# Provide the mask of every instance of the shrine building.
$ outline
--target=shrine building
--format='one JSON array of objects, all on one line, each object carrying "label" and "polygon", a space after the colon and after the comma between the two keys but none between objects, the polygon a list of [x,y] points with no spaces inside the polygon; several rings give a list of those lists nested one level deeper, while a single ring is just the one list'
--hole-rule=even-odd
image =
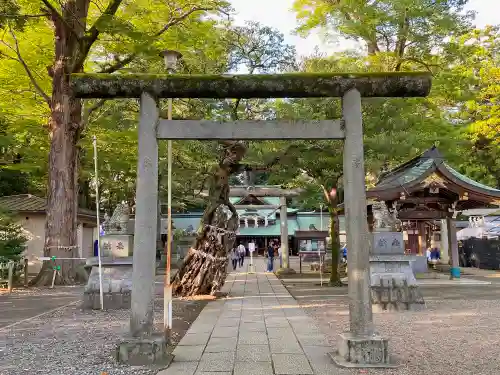
[{"label": "shrine building", "polygon": [[[267,185],[263,186],[231,186],[230,200],[237,210],[240,219],[240,223],[237,235],[237,242],[242,242],[245,246],[250,240],[254,242],[259,253],[263,254],[271,240],[280,242],[282,217],[283,210],[281,208],[284,196],[294,196],[292,191],[277,186]],[[316,250],[320,247],[325,246],[329,228],[329,212],[311,211],[305,211],[294,208],[289,198],[286,202],[286,223],[288,230],[289,248],[292,254],[297,254],[300,248],[304,250]],[[194,233],[198,228],[203,212],[188,212],[186,213],[176,213],[172,215],[175,228]],[[345,243],[345,227],[344,218],[340,217],[341,238]]]}]

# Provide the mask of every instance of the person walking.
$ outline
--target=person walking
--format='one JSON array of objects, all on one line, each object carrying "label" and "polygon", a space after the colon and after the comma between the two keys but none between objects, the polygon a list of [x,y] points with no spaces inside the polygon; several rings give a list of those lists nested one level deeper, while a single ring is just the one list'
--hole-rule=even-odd
[{"label": "person walking", "polygon": [[267,272],[273,272],[274,256],[274,250],[273,246],[269,245],[267,251],[268,259],[268,263]]},{"label": "person walking", "polygon": [[239,254],[237,248],[233,248],[230,255],[232,263],[233,269],[233,271],[235,271],[237,266],[237,263],[239,258]]},{"label": "person walking", "polygon": [[241,243],[240,243],[237,249],[238,249],[239,257],[239,266],[240,268],[243,267],[245,255],[246,255],[246,250],[245,246]]}]

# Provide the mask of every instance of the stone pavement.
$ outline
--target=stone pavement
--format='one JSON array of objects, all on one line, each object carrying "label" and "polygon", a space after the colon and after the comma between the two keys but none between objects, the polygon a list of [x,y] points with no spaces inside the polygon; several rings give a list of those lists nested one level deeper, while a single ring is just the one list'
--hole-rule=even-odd
[{"label": "stone pavement", "polygon": [[336,373],[334,365],[326,354],[334,349],[320,331],[314,320],[305,313],[274,274],[263,273],[251,274],[233,272],[229,274],[222,291],[230,293],[227,299],[210,302],[204,309],[175,349],[173,353],[175,357],[168,369],[160,371],[158,375],[305,375],[328,375]]}]

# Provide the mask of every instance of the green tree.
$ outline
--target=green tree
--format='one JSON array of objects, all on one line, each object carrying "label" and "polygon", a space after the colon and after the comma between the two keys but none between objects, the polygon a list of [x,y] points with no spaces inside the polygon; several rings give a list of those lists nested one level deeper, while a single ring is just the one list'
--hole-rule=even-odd
[{"label": "green tree", "polygon": [[492,186],[500,187],[500,30],[498,26],[489,26],[484,29],[477,29],[460,36],[452,37],[449,43],[443,51],[443,57],[448,63],[448,68],[443,71],[436,77],[435,84],[439,100],[438,104],[445,109],[450,121],[464,128],[464,136],[467,141],[468,148],[465,152],[467,156],[460,167],[462,171],[471,177]]},{"label": "green tree", "polygon": [[[452,149],[458,137],[458,130],[443,118],[439,109],[428,99],[371,99],[363,101],[363,112],[365,136],[365,156],[367,176],[367,186],[374,184],[382,169],[396,165],[421,152],[435,144],[441,145],[445,150]],[[286,150],[286,157],[282,158],[275,177],[283,174],[282,181],[292,178],[295,183],[305,188],[310,200],[323,203],[330,214],[330,235],[332,243],[332,270],[330,284],[340,285],[337,261],[340,255],[338,215],[342,201],[342,173],[343,163],[342,156],[343,144],[338,141],[322,142],[295,142],[289,145],[273,146],[278,149]],[[340,100],[326,99],[304,99],[277,101],[275,110],[278,118],[310,120],[333,119],[341,117]],[[316,58],[306,61],[303,68],[306,71],[366,71],[375,67],[365,63],[374,60],[370,57],[343,55],[330,58]],[[331,195],[332,190],[337,194]]]},{"label": "green tree", "polygon": [[445,39],[451,35],[461,35],[471,27],[470,21],[475,17],[473,12],[464,12],[464,7],[469,0],[386,0],[378,1],[356,0],[295,0],[294,7],[299,25],[298,32],[304,35],[316,28],[322,28],[330,37],[332,32],[344,38],[362,43],[366,48],[368,55],[379,56],[378,66],[383,70],[390,71],[408,70],[415,67],[432,69],[433,61],[435,48],[442,45]]},{"label": "green tree", "polygon": [[[363,0],[348,1],[310,0],[295,0],[294,7],[299,23],[298,32],[305,35],[317,28],[322,28],[330,36],[334,33],[342,37],[359,42],[366,47],[366,53],[352,52],[329,58],[314,58],[306,60],[303,71],[361,71],[372,72],[426,69],[434,73],[438,71],[442,62],[435,53],[436,49],[443,48],[445,37],[462,34],[469,29],[473,13],[462,13],[466,0],[448,0],[436,1],[428,0],[406,1],[385,0],[374,2]],[[436,143],[454,143],[458,137],[457,132],[447,121],[440,108],[430,99],[374,99],[362,101],[365,133],[365,152],[367,175],[367,185],[373,184],[381,170],[409,158]],[[330,213],[332,223],[337,221],[339,193],[333,197],[328,194],[331,190],[341,192],[342,163],[341,154],[342,146],[337,142],[319,147],[305,143],[294,161],[296,168],[302,171],[298,181],[316,184],[316,197],[323,196]],[[340,117],[339,102],[328,99],[283,102],[280,116],[295,118],[331,119]],[[333,223],[331,229],[332,247],[332,284],[339,284],[336,261],[339,257],[338,232]],[[305,150],[310,150],[309,155],[304,158]]]},{"label": "green tree", "polygon": [[[204,256],[192,251],[185,259],[174,281],[173,289],[176,294],[184,296],[215,293],[225,282],[227,263],[226,255],[233,245],[234,236],[220,244],[211,230],[215,227],[226,228],[230,231],[236,231],[238,224],[238,214],[229,199],[229,185],[230,177],[241,172],[244,166],[243,159],[253,146],[244,141],[231,140],[219,142],[217,165],[212,170],[208,181],[209,196],[202,220],[200,230],[193,248],[200,249],[212,257]],[[285,44],[283,35],[276,30],[254,23],[250,23],[242,27],[235,27],[229,36],[228,43],[230,54],[230,66],[234,69],[244,66],[250,74],[267,72],[282,71],[293,65],[295,61],[295,49]],[[253,100],[238,99],[221,101],[217,106],[216,104],[210,118],[223,121],[245,119],[264,119],[271,116],[267,100]]]},{"label": "green tree", "polygon": [[0,263],[11,261],[18,262],[21,258],[23,252],[25,248],[25,244],[28,239],[21,226],[16,223],[14,217],[9,213],[4,211],[0,211]]},{"label": "green tree", "polygon": [[[21,0],[16,3],[19,7],[16,14],[23,16],[34,15],[42,13],[44,17],[34,17],[24,27],[25,31],[19,32],[8,22],[1,23],[7,29],[2,40],[1,55],[10,62],[8,68],[19,73],[19,69],[24,71],[27,82],[24,87],[33,90],[36,107],[43,107],[43,114],[49,118],[47,129],[50,141],[48,164],[48,189],[46,249],[61,243],[70,247],[76,245],[76,206],[78,190],[79,143],[90,113],[99,107],[101,103],[91,103],[87,108],[83,108],[82,101],[73,97],[69,84],[71,74],[90,70],[111,73],[122,69],[135,62],[144,64],[163,49],[179,40],[178,26],[182,24],[186,26],[182,34],[215,32],[215,21],[201,19],[204,14],[229,10],[227,2],[220,0],[177,1],[167,2],[157,0],[128,2],[120,0],[109,0],[102,6],[86,0],[72,0],[64,1],[42,0],[41,4],[26,0]],[[66,267],[57,282],[67,282],[74,278],[74,269]],[[42,284],[50,283],[50,278],[46,270],[49,264],[45,264],[36,282]],[[55,249],[47,255],[60,255]],[[16,83],[20,83],[17,74]]]}]

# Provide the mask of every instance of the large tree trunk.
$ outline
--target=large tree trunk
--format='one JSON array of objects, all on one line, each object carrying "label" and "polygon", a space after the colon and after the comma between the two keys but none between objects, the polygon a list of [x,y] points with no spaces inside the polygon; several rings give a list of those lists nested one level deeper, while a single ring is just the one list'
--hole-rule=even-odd
[{"label": "large tree trunk", "polygon": [[[340,279],[341,276],[339,272],[340,250],[340,243],[339,234],[340,234],[338,213],[339,209],[338,207],[339,199],[336,185],[329,191],[326,186],[322,186],[324,197],[327,203],[330,219],[330,231],[332,259],[331,260],[331,274],[329,284],[331,286],[342,286],[342,283]],[[338,181],[337,177],[334,181]]]},{"label": "large tree trunk", "polygon": [[75,261],[71,260],[58,261],[57,258],[74,258],[78,256],[77,243],[78,169],[79,154],[77,146],[82,128],[82,107],[80,99],[75,99],[70,87],[70,74],[83,71],[81,52],[82,45],[77,36],[82,37],[85,29],[85,21],[88,10],[89,0],[72,0],[65,3],[61,15],[53,13],[52,18],[55,36],[55,54],[54,65],[48,70],[52,78],[51,116],[49,122],[51,143],[49,155],[48,196],[46,214],[46,224],[44,256],[56,256],[56,262],[45,261],[39,274],[31,283],[38,285],[47,285],[52,282],[53,266],[61,266],[56,278],[56,284],[74,283],[76,274]]},{"label": "large tree trunk", "polygon": [[229,177],[239,170],[239,164],[246,151],[246,146],[241,142],[226,142],[221,159],[212,179],[209,191],[209,201],[204,213],[198,235],[194,245],[189,251],[173,282],[173,294],[181,296],[205,295],[209,294],[214,295],[224,284],[227,273],[228,257],[228,251],[233,248],[239,223],[239,219],[236,210],[229,200]]},{"label": "large tree trunk", "polygon": [[333,199],[328,208],[330,216],[330,231],[332,260],[331,269],[331,274],[329,284],[331,286],[342,286],[341,277],[339,270],[340,250],[340,240],[339,236],[340,232],[337,202],[337,199]]}]

